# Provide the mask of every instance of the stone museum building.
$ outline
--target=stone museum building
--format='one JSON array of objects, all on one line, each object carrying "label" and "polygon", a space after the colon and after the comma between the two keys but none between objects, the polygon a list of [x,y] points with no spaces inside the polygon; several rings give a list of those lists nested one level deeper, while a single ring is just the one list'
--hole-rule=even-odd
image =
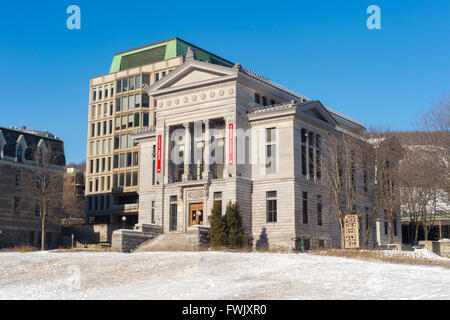
[{"label": "stone museum building", "polygon": [[[232,63],[179,39],[175,38],[116,55],[109,74],[91,79],[86,190],[86,216],[95,218],[95,222],[125,223],[134,230],[117,230],[112,237],[113,247],[128,252],[146,240],[158,237],[160,242],[168,241],[175,245],[185,241],[195,245],[201,243],[208,231],[213,203],[219,203],[224,214],[228,201],[239,202],[245,233],[254,246],[293,248],[296,238],[302,237],[307,247],[324,246],[338,246],[340,242],[339,223],[327,202],[327,193],[321,188],[324,135],[337,133],[363,137],[366,128],[360,123],[323,105],[320,101],[307,98],[243,67],[238,63]],[[383,244],[388,240],[383,218],[377,217],[372,227],[370,244]],[[363,217],[367,209],[362,205],[355,210]],[[165,45],[165,54],[150,51]],[[400,243],[400,230],[393,239]]]}]

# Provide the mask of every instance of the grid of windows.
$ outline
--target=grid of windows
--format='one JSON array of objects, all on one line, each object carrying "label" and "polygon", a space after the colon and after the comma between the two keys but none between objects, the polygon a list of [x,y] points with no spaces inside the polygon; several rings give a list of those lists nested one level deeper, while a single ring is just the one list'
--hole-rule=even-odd
[{"label": "grid of windows", "polygon": [[312,181],[321,179],[321,139],[320,135],[302,128],[301,131],[301,171],[302,175],[307,176],[308,179]]}]

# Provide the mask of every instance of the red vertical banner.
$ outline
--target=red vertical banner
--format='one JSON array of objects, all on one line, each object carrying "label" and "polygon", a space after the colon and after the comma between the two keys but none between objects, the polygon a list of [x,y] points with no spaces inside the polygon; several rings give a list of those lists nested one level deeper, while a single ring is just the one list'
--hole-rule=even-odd
[{"label": "red vertical banner", "polygon": [[233,165],[233,140],[234,142],[233,133],[233,125],[231,122],[229,125],[229,165]]},{"label": "red vertical banner", "polygon": [[157,173],[161,173],[161,142],[162,136],[160,135],[158,135],[157,146]]}]

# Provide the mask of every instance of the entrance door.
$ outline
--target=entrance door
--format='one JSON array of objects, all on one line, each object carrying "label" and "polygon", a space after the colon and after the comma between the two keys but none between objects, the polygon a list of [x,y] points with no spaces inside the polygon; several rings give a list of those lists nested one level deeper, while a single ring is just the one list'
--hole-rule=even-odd
[{"label": "entrance door", "polygon": [[198,225],[203,225],[203,204],[201,203],[198,203],[194,204],[190,204],[189,209],[189,226]]}]

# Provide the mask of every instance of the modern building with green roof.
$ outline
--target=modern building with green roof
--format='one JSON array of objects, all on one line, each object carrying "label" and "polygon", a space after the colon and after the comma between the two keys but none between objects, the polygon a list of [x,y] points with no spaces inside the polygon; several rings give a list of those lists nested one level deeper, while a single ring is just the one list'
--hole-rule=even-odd
[{"label": "modern building with green roof", "polygon": [[231,62],[183,40],[175,37],[170,39],[158,42],[133,49],[121,52],[115,54],[110,69],[110,73],[112,73],[160,61],[167,60],[180,56],[185,56],[189,47],[195,50],[197,60],[224,66],[232,67],[234,64]]}]

